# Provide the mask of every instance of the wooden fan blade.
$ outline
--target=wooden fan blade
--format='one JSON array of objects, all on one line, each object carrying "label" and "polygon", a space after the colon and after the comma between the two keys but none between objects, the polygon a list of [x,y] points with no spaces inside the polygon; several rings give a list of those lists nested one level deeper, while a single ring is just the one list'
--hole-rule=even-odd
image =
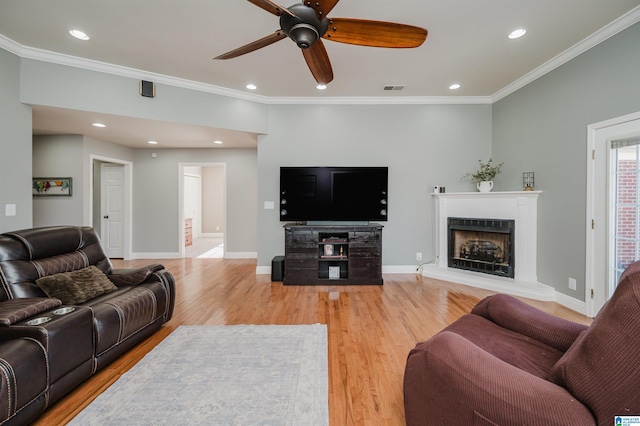
[{"label": "wooden fan blade", "polygon": [[218,56],[213,59],[221,59],[221,60],[234,58],[251,52],[267,46],[285,38],[287,38],[286,34],[281,30],[279,30],[274,33],[253,42]]},{"label": "wooden fan blade", "polygon": [[320,84],[327,84],[333,80],[333,73],[331,64],[327,52],[321,39],[319,39],[307,49],[302,49],[303,55],[311,72],[316,80]]},{"label": "wooden fan blade", "polygon": [[428,31],[423,28],[402,24],[380,21],[376,21],[342,18],[330,18],[329,28],[323,38],[333,41],[350,44],[374,47],[397,48],[412,48],[420,46],[426,39]]},{"label": "wooden fan blade", "polygon": [[317,1],[308,3],[302,2],[306,5],[314,9],[318,15],[319,19],[322,19],[328,15],[338,2],[340,0],[319,0]]},{"label": "wooden fan blade", "polygon": [[281,6],[274,2],[270,0],[247,0],[251,3],[277,16],[281,16],[285,12],[295,18],[295,14],[294,14],[286,8]]}]

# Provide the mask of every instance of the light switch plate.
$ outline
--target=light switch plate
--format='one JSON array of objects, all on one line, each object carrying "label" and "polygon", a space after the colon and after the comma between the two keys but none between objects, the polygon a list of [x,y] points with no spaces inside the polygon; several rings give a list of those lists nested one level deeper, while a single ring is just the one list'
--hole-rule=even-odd
[{"label": "light switch plate", "polygon": [[16,204],[6,204],[5,207],[5,216],[16,216]]},{"label": "light switch plate", "polygon": [[264,209],[273,209],[275,208],[275,204],[274,201],[265,201],[264,204]]}]

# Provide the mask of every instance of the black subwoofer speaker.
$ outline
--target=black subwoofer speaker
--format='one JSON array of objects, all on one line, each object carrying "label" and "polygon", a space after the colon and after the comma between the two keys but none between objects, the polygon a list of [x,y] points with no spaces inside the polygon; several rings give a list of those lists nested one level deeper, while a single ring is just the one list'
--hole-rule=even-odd
[{"label": "black subwoofer speaker", "polygon": [[284,256],[276,256],[272,259],[271,280],[274,281],[283,281],[284,273],[284,260],[285,260]]}]

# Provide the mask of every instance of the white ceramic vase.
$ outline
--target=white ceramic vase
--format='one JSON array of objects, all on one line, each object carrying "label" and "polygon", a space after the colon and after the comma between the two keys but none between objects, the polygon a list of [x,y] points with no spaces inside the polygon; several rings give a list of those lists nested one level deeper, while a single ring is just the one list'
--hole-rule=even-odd
[{"label": "white ceramic vase", "polygon": [[490,192],[493,188],[493,181],[483,181],[477,183],[477,187],[478,191],[483,192]]}]

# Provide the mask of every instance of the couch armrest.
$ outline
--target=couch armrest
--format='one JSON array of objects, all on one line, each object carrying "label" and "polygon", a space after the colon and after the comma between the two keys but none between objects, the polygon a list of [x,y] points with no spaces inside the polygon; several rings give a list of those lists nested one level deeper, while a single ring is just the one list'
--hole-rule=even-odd
[{"label": "couch armrest", "polygon": [[553,316],[509,295],[497,294],[486,298],[479,302],[470,313],[481,316],[507,329],[524,335],[551,346],[565,353],[581,332],[588,328],[588,326]]},{"label": "couch armrest", "polygon": [[0,326],[9,326],[15,323],[35,316],[39,314],[62,305],[62,303],[59,299],[47,298],[20,298],[16,299],[12,299],[0,302]]},{"label": "couch armrest", "polygon": [[158,264],[147,265],[147,266],[135,269],[115,269],[107,276],[116,286],[127,285],[136,285],[145,282],[153,273],[164,269],[165,266]]},{"label": "couch armrest", "polygon": [[404,378],[404,400],[407,426],[431,424],[470,425],[544,425],[548,426],[573,425],[595,425],[596,421],[589,410],[564,388],[530,374],[502,361],[481,349],[460,335],[444,331],[425,342],[419,344],[409,353]]}]

